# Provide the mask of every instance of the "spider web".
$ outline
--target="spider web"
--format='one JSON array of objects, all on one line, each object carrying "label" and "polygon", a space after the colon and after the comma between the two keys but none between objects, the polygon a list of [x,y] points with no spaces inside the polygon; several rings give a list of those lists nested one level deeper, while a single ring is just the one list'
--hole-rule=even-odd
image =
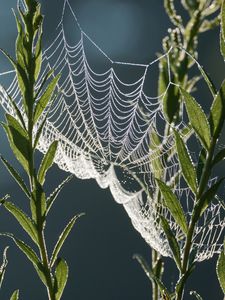
[{"label": "spider web", "polygon": [[[153,175],[157,167],[163,169],[164,178],[171,181],[176,177],[178,182],[174,186],[174,193],[180,198],[188,220],[194,202],[192,193],[187,187],[183,187],[176,153],[174,149],[174,140],[163,112],[163,100],[171,86],[170,55],[172,48],[166,53],[148,64],[138,64],[113,61],[82,29],[68,0],[64,0],[62,18],[57,30],[57,35],[49,47],[44,51],[42,72],[36,87],[38,89],[47,73],[54,68],[54,74],[62,74],[58,86],[59,91],[53,104],[47,108],[48,116],[38,147],[41,152],[45,153],[52,142],[58,139],[59,145],[55,161],[61,169],[74,174],[81,179],[94,178],[101,188],[109,188],[116,202],[123,205],[135,229],[139,232],[149,245],[165,256],[172,256],[167,240],[158,220],[159,211],[166,217],[181,246],[184,247],[184,237],[167,209],[162,207],[157,200],[159,192],[155,184]],[[225,224],[222,206],[218,203],[210,206],[204,214],[202,222],[196,227],[194,237],[194,247],[197,253],[196,260],[200,261],[212,257],[214,253],[218,253],[222,246],[220,240]],[[155,97],[148,95],[145,91],[147,76],[153,66],[159,64],[162,60],[166,61],[168,73],[168,84],[163,94]],[[8,94],[22,107],[16,76],[11,72],[3,76],[15,76],[7,89],[0,87],[0,102],[6,111],[15,116],[15,112],[8,101]],[[88,49],[94,49],[106,60],[104,72],[96,72],[89,62]],[[117,66],[130,68],[131,72],[139,72],[139,77],[131,82],[124,82],[117,71]],[[72,17],[76,33],[76,42],[70,42],[65,27],[66,18]],[[175,127],[182,131],[187,127],[183,121]],[[47,112],[45,112],[35,130],[39,127]],[[21,0],[20,4],[25,11],[25,5]],[[190,133],[183,137],[188,139]]]}]

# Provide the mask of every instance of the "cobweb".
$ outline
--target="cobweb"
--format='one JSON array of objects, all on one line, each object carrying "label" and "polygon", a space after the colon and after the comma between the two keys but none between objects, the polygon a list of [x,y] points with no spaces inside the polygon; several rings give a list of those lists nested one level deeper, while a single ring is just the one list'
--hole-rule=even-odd
[{"label": "cobweb", "polygon": [[[171,256],[169,245],[158,219],[159,212],[166,217],[180,244],[183,248],[184,237],[168,211],[160,205],[158,200],[159,192],[155,185],[153,173],[162,172],[155,167],[160,166],[165,180],[172,182],[175,177],[174,191],[180,200],[189,220],[194,201],[192,193],[187,187],[183,186],[177,157],[174,148],[174,139],[163,113],[163,100],[171,86],[170,55],[172,47],[168,52],[148,64],[138,64],[113,61],[82,29],[68,0],[64,0],[62,18],[57,30],[56,37],[48,48],[44,51],[42,72],[36,88],[40,86],[43,79],[50,70],[54,69],[54,74],[62,74],[58,86],[59,93],[52,106],[48,108],[49,114],[38,147],[41,152],[45,153],[52,142],[58,139],[59,145],[55,161],[61,169],[74,174],[81,179],[94,178],[101,188],[109,188],[116,202],[123,205],[134,227],[141,235],[149,245],[165,256]],[[201,222],[196,228],[194,236],[194,247],[197,253],[196,260],[200,261],[211,257],[221,249],[221,239],[225,223],[221,205],[217,203],[211,205],[205,212]],[[153,96],[146,93],[145,88],[148,75],[151,71],[152,66],[158,65],[162,60],[166,61],[168,72],[168,85],[162,95]],[[15,73],[9,72],[1,75],[13,78],[8,88],[0,87],[0,102],[6,111],[15,116],[15,113],[8,100],[8,95],[15,99],[21,108],[21,99]],[[92,49],[105,59],[105,71],[97,72],[89,62],[88,51]],[[117,71],[117,66],[130,68],[130,72],[135,72],[140,74],[136,80],[124,82]],[[75,41],[71,42],[67,35],[65,23],[68,17],[73,19],[74,27],[70,27],[76,32]],[[183,121],[176,125],[177,129],[184,131],[187,127]],[[26,9],[21,0],[20,5]],[[183,137],[188,139],[190,134]],[[46,116],[44,112],[42,119]]]}]

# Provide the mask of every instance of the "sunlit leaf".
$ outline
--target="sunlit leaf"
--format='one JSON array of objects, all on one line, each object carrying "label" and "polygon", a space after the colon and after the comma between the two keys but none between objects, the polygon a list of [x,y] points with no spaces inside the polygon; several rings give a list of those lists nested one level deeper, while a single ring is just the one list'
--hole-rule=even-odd
[{"label": "sunlit leaf", "polygon": [[62,181],[60,185],[58,186],[57,187],[51,194],[47,199],[47,204],[46,215],[48,214],[53,204],[61,191],[65,186],[74,176],[75,175],[69,175],[66,179]]},{"label": "sunlit leaf", "polygon": [[7,255],[7,251],[9,247],[7,247],[4,249],[3,256],[3,261],[1,266],[0,267],[0,289],[2,286],[2,282],[3,284],[4,276],[6,271],[7,263],[8,265]]},{"label": "sunlit leaf", "polygon": [[225,80],[224,80],[221,86],[219,91],[215,97],[210,110],[210,114],[209,121],[211,129],[211,132],[214,139],[217,139],[219,136],[223,126],[225,117]]},{"label": "sunlit leaf", "polygon": [[156,283],[160,290],[161,296],[166,300],[171,300],[170,294],[165,286],[160,279],[156,277],[151,268],[147,263],[143,257],[140,255],[136,254],[132,257],[137,260],[141,266],[147,276],[151,281],[152,283]]},{"label": "sunlit leaf", "polygon": [[211,137],[209,124],[206,116],[201,107],[191,95],[187,92],[184,89],[180,88],[181,93],[183,96],[185,103],[186,109],[188,114],[189,120],[195,132],[199,138],[201,142],[203,147],[204,147],[208,150],[210,146],[211,141]]},{"label": "sunlit leaf", "polygon": [[60,75],[56,75],[58,76],[53,77],[52,81],[49,84],[45,91],[40,98],[37,103],[36,108],[35,106],[34,118],[34,122],[35,124],[43,112],[46,108],[49,103],[51,102],[53,94],[55,90],[57,84],[60,77]]},{"label": "sunlit leaf", "polygon": [[75,216],[74,216],[66,226],[63,231],[59,237],[59,238],[54,248],[51,258],[50,262],[50,266],[53,267],[54,264],[62,247],[65,242],[65,241],[72,229],[74,225],[78,218],[85,214],[80,214]]},{"label": "sunlit leaf", "polygon": [[14,291],[14,292],[11,297],[10,300],[18,300],[19,298],[19,290],[18,290]]},{"label": "sunlit leaf", "polygon": [[169,187],[163,182],[159,180],[156,179],[158,185],[163,197],[163,203],[168,209],[176,222],[180,227],[185,234],[187,234],[188,230],[188,228],[186,218],[182,207],[179,200]]},{"label": "sunlit leaf", "polygon": [[30,218],[20,209],[13,204],[13,203],[3,200],[1,202],[8,211],[14,216],[21,226],[27,233],[36,244],[38,244],[38,235],[37,230],[34,224]]},{"label": "sunlit leaf", "polygon": [[180,250],[179,245],[171,229],[167,220],[162,216],[160,216],[161,225],[167,238],[168,244],[169,242],[170,249],[172,253],[174,260],[175,261],[177,266],[180,271],[181,269],[181,261]]},{"label": "sunlit leaf", "polygon": [[22,178],[18,173],[12,166],[12,165],[8,164],[10,163],[6,161],[8,160],[5,160],[0,154],[0,158],[7,169],[11,175],[21,188],[29,199],[30,197],[30,193],[25,183]]},{"label": "sunlit leaf", "polygon": [[216,269],[219,282],[225,296],[225,255],[224,251],[222,251],[219,256],[217,263],[217,267]]},{"label": "sunlit leaf", "polygon": [[13,234],[9,233],[0,233],[0,235],[5,236],[6,236],[12,239],[17,246],[26,256],[31,262],[33,265],[40,278],[45,285],[48,286],[47,283],[45,274],[44,269],[37,255],[32,248],[25,243],[21,240],[17,239]]},{"label": "sunlit leaf", "polygon": [[61,258],[59,258],[56,263],[55,274],[54,291],[55,289],[56,300],[60,300],[66,284],[67,283],[69,268],[68,270],[68,266],[65,260]]},{"label": "sunlit leaf", "polygon": [[54,141],[50,146],[41,163],[40,167],[38,171],[38,179],[41,184],[43,184],[44,183],[46,174],[49,169],[52,165],[53,164],[56,152],[57,151],[58,141]]},{"label": "sunlit leaf", "polygon": [[203,299],[196,291],[192,291],[191,290],[190,295],[193,296],[198,300],[203,300]]},{"label": "sunlit leaf", "polygon": [[190,156],[186,146],[183,141],[178,132],[174,131],[175,138],[176,142],[176,146],[179,160],[179,163],[181,168],[182,174],[185,180],[193,192],[194,193],[196,194],[197,188],[197,177],[195,168],[193,164]]}]

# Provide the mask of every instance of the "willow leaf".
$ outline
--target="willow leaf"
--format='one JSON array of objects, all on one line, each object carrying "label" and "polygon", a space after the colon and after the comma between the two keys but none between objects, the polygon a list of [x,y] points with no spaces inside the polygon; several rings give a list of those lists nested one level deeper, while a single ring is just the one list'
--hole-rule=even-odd
[{"label": "willow leaf", "polygon": [[27,173],[29,173],[29,157],[28,146],[28,142],[27,138],[20,134],[16,129],[12,127],[2,123],[2,125],[5,131],[11,148],[15,156],[22,166]]},{"label": "willow leaf", "polygon": [[184,143],[178,132],[174,131],[175,138],[176,142],[176,146],[179,160],[179,163],[181,168],[182,174],[189,187],[190,187],[194,194],[195,193],[196,195],[197,189],[197,177],[195,168],[193,164],[190,156],[185,144]]},{"label": "willow leaf", "polygon": [[35,51],[35,80],[37,80],[39,76],[41,70],[42,62],[42,29],[40,29],[40,34],[39,32],[38,40],[36,44]]},{"label": "willow leaf", "polygon": [[224,0],[222,1],[221,12],[221,32],[222,38],[224,41],[225,43],[225,2]]},{"label": "willow leaf", "polygon": [[169,244],[174,260],[179,270],[181,270],[181,258],[179,245],[168,223],[166,219],[162,216],[160,216],[160,219],[162,227],[167,238],[167,240]]},{"label": "willow leaf", "polygon": [[225,41],[222,36],[222,32],[220,32],[220,49],[221,55],[223,56],[224,62],[225,60]]},{"label": "willow leaf", "polygon": [[214,158],[213,161],[212,165],[214,165],[222,161],[223,159],[224,161],[225,155],[225,149],[223,149],[219,151]]},{"label": "willow leaf", "polygon": [[192,291],[191,290],[190,295],[193,296],[198,300],[203,300],[203,299],[196,291]]},{"label": "willow leaf", "polygon": [[64,290],[68,277],[68,273],[69,271],[68,266],[65,260],[61,258],[60,257],[57,261],[55,272],[55,279],[54,286],[56,298],[56,300],[60,300]]},{"label": "willow leaf", "polygon": [[4,200],[1,201],[1,202],[4,206],[15,218],[21,226],[27,233],[36,244],[38,244],[38,235],[37,230],[33,222],[22,210],[17,207],[12,203]]},{"label": "willow leaf", "polygon": [[150,266],[149,266],[145,260],[141,255],[136,254],[132,257],[137,260],[141,266],[147,276],[151,281],[151,282],[156,283],[160,290],[161,296],[166,300],[171,300],[170,294],[165,286],[160,279],[156,277]]},{"label": "willow leaf", "polygon": [[217,270],[217,275],[219,282],[225,296],[225,255],[224,251],[222,251],[219,256],[217,263],[216,272]]},{"label": "willow leaf", "polygon": [[35,269],[43,283],[47,286],[46,278],[45,276],[44,269],[37,255],[32,248],[25,243],[21,240],[16,238],[13,234],[9,233],[0,233],[0,235],[6,236],[12,239],[19,249],[23,252],[33,265]]},{"label": "willow leaf", "polygon": [[25,183],[21,177],[18,173],[12,166],[12,164],[11,166],[7,160],[5,160],[0,154],[0,158],[3,163],[11,175],[21,188],[29,199],[30,197],[31,196],[29,191]]},{"label": "willow leaf", "polygon": [[57,187],[51,194],[47,199],[47,204],[46,215],[48,214],[51,208],[57,197],[66,184],[75,176],[73,175],[69,175],[66,179],[62,181],[60,185],[58,186]]},{"label": "willow leaf", "polygon": [[7,247],[4,249],[3,256],[3,261],[1,266],[0,267],[0,289],[1,289],[4,278],[5,272],[6,272],[6,268],[8,263],[7,256],[7,251],[9,247]]},{"label": "willow leaf", "polygon": [[164,200],[163,199],[163,203],[168,209],[176,222],[180,227],[185,234],[187,234],[188,230],[188,228],[186,218],[183,210],[179,200],[169,187],[163,182],[159,180],[156,179],[157,183]]},{"label": "willow leaf", "polygon": [[54,264],[63,245],[65,241],[72,229],[74,225],[78,218],[85,214],[80,214],[75,216],[74,216],[66,226],[63,231],[59,237],[59,238],[54,248],[51,258],[50,263],[50,265],[52,268]]},{"label": "willow leaf", "polygon": [[216,139],[218,138],[220,134],[224,123],[225,115],[225,80],[224,80],[221,86],[219,91],[215,97],[210,110],[210,115],[209,120],[212,136]]},{"label": "willow leaf", "polygon": [[53,164],[56,152],[57,151],[58,141],[54,141],[50,146],[41,163],[40,167],[38,171],[38,179],[41,185],[42,184],[44,183],[46,174],[48,170],[52,165]]},{"label": "willow leaf", "polygon": [[214,199],[219,188],[221,184],[224,180],[224,178],[221,178],[221,179],[209,188],[202,197],[199,203],[200,209],[200,216],[202,216],[202,215],[207,208],[213,200]]},{"label": "willow leaf", "polygon": [[19,290],[18,290],[14,291],[14,292],[11,297],[10,300],[18,300],[19,298]]},{"label": "willow leaf", "polygon": [[51,102],[53,93],[54,93],[56,86],[60,77],[60,75],[56,75],[49,84],[45,91],[38,101],[36,107],[35,106],[34,117],[34,122],[35,124],[43,112],[46,108],[49,103]]},{"label": "willow leaf", "polygon": [[208,150],[210,146],[211,138],[210,129],[208,121],[206,116],[201,107],[191,95],[182,88],[180,88],[181,93],[183,96],[185,103],[186,109],[188,114],[189,120],[195,132],[199,138],[201,142],[203,147],[204,147]]}]

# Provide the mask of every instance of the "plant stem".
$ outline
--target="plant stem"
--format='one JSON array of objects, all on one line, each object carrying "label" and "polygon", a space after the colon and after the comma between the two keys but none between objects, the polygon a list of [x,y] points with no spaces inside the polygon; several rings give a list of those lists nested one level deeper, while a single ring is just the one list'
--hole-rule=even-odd
[{"label": "plant stem", "polygon": [[[180,277],[186,274],[188,270],[188,265],[190,254],[192,247],[192,240],[194,232],[195,227],[200,215],[201,207],[201,198],[207,185],[211,172],[211,164],[215,148],[216,143],[216,139],[214,138],[213,137],[212,142],[210,148],[207,155],[206,161],[201,178],[198,190],[196,197],[196,204],[193,210],[192,216],[190,222],[189,228],[185,245],[184,250],[182,268],[181,272]],[[184,291],[185,281],[183,281],[177,294],[177,296],[176,300],[182,300]]]},{"label": "plant stem", "polygon": [[[158,257],[159,255],[157,251],[153,249],[152,249],[151,253],[152,259],[152,269],[154,273],[154,270],[158,261]],[[152,282],[152,300],[158,300],[159,292],[158,285],[154,282]]]}]

